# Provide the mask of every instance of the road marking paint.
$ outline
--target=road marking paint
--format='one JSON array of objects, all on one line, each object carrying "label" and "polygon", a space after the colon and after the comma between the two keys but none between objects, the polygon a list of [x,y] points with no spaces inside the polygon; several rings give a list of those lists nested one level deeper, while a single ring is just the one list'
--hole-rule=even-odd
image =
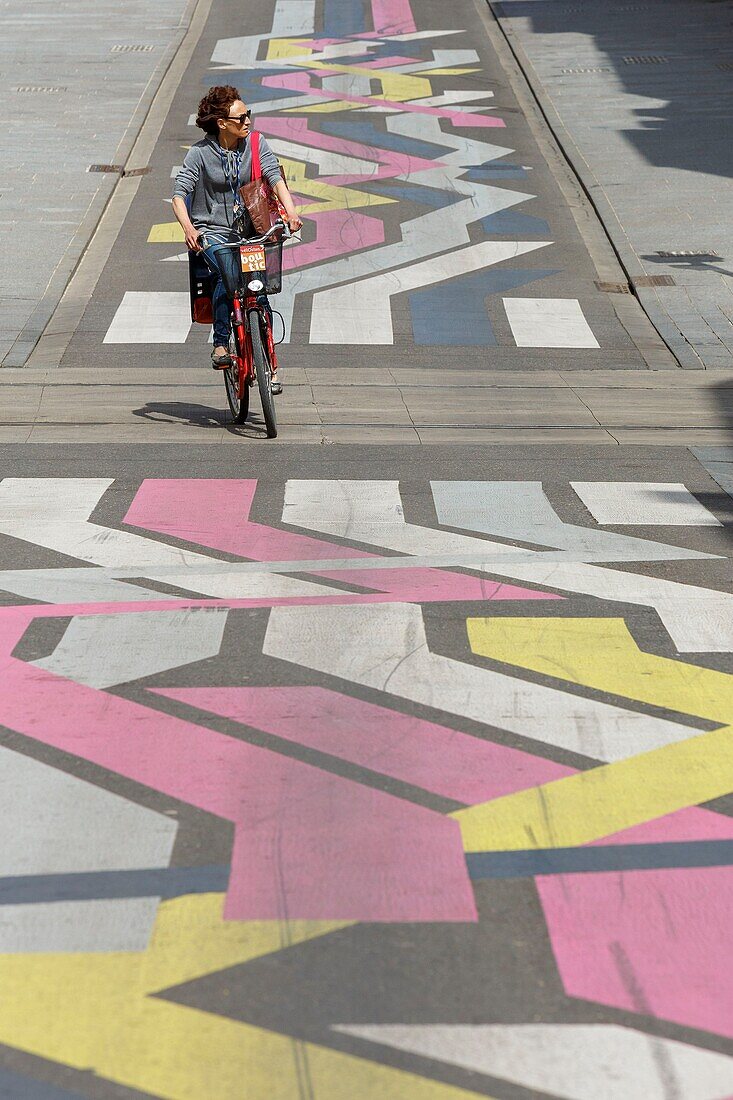
[{"label": "road marking paint", "polygon": [[597,760],[619,760],[638,752],[641,746],[650,749],[692,737],[696,731],[690,727],[600,702],[429,652],[420,606],[396,603],[386,606],[277,607],[271,611],[263,649],[264,653],[359,684],[528,737],[545,744],[556,745]]},{"label": "road marking paint", "polygon": [[482,656],[605,692],[724,724],[733,724],[733,678],[731,674],[641,651],[623,619],[590,618],[544,619],[524,618],[472,618],[467,621],[468,635],[472,650]]},{"label": "road marking paint", "polygon": [[637,482],[582,482],[572,481],[571,486],[599,524],[630,525],[721,526],[720,521],[681,483]]},{"label": "road marking paint", "polygon": [[728,726],[706,733],[699,733],[684,741],[667,745],[526,791],[457,812],[466,851],[476,851],[568,847],[585,844],[631,827],[728,794],[733,788],[733,727]]},{"label": "road marking paint", "polygon": [[556,1095],[571,1100],[667,1100],[673,1083],[674,1094],[689,1100],[716,1100],[733,1091],[733,1058],[668,1039],[651,1036],[622,1026],[597,1024],[523,1025],[338,1025],[335,1030],[379,1044],[426,1057],[510,1082],[529,1090]]},{"label": "road marking paint", "polygon": [[126,291],[103,340],[104,344],[185,344],[191,327],[189,292],[142,292]]},{"label": "road marking paint", "polygon": [[517,347],[558,348],[599,348],[598,343],[584,316],[578,299],[522,298],[503,298],[508,319]]}]

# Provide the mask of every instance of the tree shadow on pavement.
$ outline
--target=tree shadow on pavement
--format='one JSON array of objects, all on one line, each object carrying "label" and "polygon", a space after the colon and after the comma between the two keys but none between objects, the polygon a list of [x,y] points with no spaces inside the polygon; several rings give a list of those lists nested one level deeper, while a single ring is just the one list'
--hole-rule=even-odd
[{"label": "tree shadow on pavement", "polygon": [[[564,34],[589,36],[604,57],[600,64],[614,71],[626,92],[641,99],[634,112],[636,125],[621,131],[627,141],[651,164],[730,178],[733,174],[733,143],[730,139],[733,98],[730,49],[733,15],[732,0],[638,0],[634,4],[619,0],[586,0],[582,3],[538,3],[534,0],[512,0],[498,5],[503,17],[530,19],[532,31],[541,35]],[[572,79],[572,71],[584,65],[570,54],[556,63],[567,65],[565,80]],[[656,100],[658,106],[643,101]]]},{"label": "tree shadow on pavement", "polygon": [[733,277],[733,271],[717,266],[716,261],[722,259],[721,257],[685,255],[673,256],[658,254],[642,254],[639,258],[649,263],[663,264],[667,267],[671,267],[684,272],[706,272],[716,273],[726,276]]}]

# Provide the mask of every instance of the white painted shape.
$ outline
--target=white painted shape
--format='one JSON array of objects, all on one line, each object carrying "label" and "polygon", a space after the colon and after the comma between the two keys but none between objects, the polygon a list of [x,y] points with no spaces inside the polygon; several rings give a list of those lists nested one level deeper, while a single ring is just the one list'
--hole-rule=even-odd
[{"label": "white painted shape", "polygon": [[570,482],[571,486],[599,524],[625,525],[722,526],[719,520],[681,483],[641,482]]},{"label": "white painted shape", "polygon": [[263,649],[265,654],[402,698],[602,761],[615,761],[689,738],[696,732],[691,727],[590,699],[563,688],[554,688],[433,653],[428,648],[420,605],[399,604],[274,607],[271,611]]},{"label": "white painted shape", "polygon": [[514,297],[503,299],[508,320],[516,343],[518,347],[544,348],[599,348],[598,343],[584,316],[578,299],[532,298]]},{"label": "white painted shape", "polygon": [[315,0],[276,0],[272,26],[272,37],[305,36],[313,34],[315,26]]},{"label": "white painted shape", "polygon": [[556,590],[591,595],[601,599],[654,607],[680,652],[733,652],[733,595],[660,578],[571,561],[551,561],[538,553],[537,560],[526,560],[530,552],[491,540],[405,523],[397,481],[295,481],[287,482],[283,518],[288,523],[313,531],[345,537],[372,547],[382,547],[406,554],[484,554],[489,564],[483,568],[478,558],[472,568],[496,576],[518,580]]},{"label": "white painted shape", "polygon": [[274,137],[268,139],[269,145],[278,156],[303,162],[317,164],[321,175],[347,175],[354,174],[373,175],[378,169],[376,162],[319,149]]},{"label": "white painted shape", "polygon": [[546,246],[548,242],[485,241],[475,245],[334,289],[317,293],[313,300],[310,336],[310,342],[316,344],[392,344],[394,340],[390,301],[392,296],[479,270]]},{"label": "white painted shape", "polygon": [[136,533],[109,528],[90,522],[89,517],[113,479],[96,478],[6,478],[0,484],[0,531],[21,539],[103,567],[137,568],[146,579],[156,579],[156,567],[163,569],[166,582],[192,592],[223,598],[236,598],[335,594],[342,591],[302,580],[269,573],[254,575],[237,573],[236,565],[231,566],[231,573],[212,577],[197,571],[219,561],[207,555],[171,546]]},{"label": "white painted shape", "polygon": [[[178,174],[182,166],[183,165],[174,165],[171,170],[170,177],[175,178]],[[195,121],[195,117],[193,115],[194,119]]]},{"label": "white painted shape", "polygon": [[126,291],[103,340],[104,344],[185,344],[191,327],[190,302],[188,292],[144,292]]},{"label": "white painted shape", "polygon": [[[178,825],[168,817],[145,808],[68,773],[5,748],[0,749],[0,877],[165,867],[169,864]],[[35,951],[76,951],[143,950],[147,945],[159,899],[145,898],[0,906],[0,952]]]},{"label": "white painted shape", "polygon": [[449,67],[453,68],[472,64],[479,60],[474,50],[435,50],[433,51],[434,61],[418,61],[388,68],[388,72],[396,74],[425,73],[430,71]]},{"label": "white painted shape", "polygon": [[[440,117],[412,112],[404,112],[388,119],[386,125],[388,131],[432,143],[455,151],[440,155],[441,165],[446,165],[451,169],[474,166],[512,154],[515,150],[463,135],[442,130]],[[449,180],[452,187],[455,174],[442,166],[420,175],[420,183],[445,188]],[[480,197],[485,184],[463,180],[460,192]],[[528,201],[532,196],[525,193],[517,201]]]},{"label": "white painted shape", "polygon": [[352,73],[340,73],[321,78],[321,85],[324,90],[340,95],[369,97],[372,93],[371,78],[362,74]]},{"label": "white painted shape", "polygon": [[56,569],[33,569],[0,571],[0,590],[29,599],[51,604],[80,603],[133,602],[155,600],[172,600],[176,597],[147,589],[106,576],[98,569],[74,569],[60,568]]},{"label": "white painted shape", "polygon": [[439,95],[409,101],[414,105],[430,107],[444,107],[478,101],[485,99],[494,97],[494,91],[488,91],[474,92],[455,90],[447,90]]},{"label": "white painted shape", "polygon": [[366,1025],[336,1026],[334,1030],[514,1083],[524,1088],[573,1100],[670,1100],[671,1096],[692,1100],[727,1100],[733,1090],[733,1060],[729,1056],[614,1025]]},{"label": "white painted shape", "polygon": [[133,612],[122,615],[75,616],[71,621],[52,654],[31,663],[55,674],[95,688],[102,689],[187,665],[215,656],[219,653],[228,614],[227,609],[182,609],[163,613],[159,611]]},{"label": "white painted shape", "polygon": [[161,258],[159,262],[188,262],[188,253],[184,252],[171,256]]},{"label": "white painted shape", "polygon": [[156,897],[142,897],[0,905],[0,953],[7,954],[94,952],[141,952],[147,948],[156,918],[160,899]]},{"label": "white painted shape", "polygon": [[413,41],[437,37],[445,37],[450,35],[463,34],[467,32],[464,30],[427,30],[423,31],[409,32],[395,35],[384,36],[384,41],[398,42],[403,41]]}]

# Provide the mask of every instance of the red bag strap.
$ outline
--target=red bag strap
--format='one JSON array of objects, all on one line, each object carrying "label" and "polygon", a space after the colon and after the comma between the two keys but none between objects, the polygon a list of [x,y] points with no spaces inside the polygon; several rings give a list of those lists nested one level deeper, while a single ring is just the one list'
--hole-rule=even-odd
[{"label": "red bag strap", "polygon": [[260,135],[258,131],[252,131],[250,135],[250,142],[252,163],[251,170],[251,182],[260,179],[262,175],[260,157]]}]

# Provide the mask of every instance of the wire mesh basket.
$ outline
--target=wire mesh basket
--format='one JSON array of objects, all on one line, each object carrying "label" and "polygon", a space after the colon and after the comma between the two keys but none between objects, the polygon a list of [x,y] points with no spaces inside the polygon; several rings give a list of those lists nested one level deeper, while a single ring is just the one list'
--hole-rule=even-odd
[{"label": "wire mesh basket", "polygon": [[243,271],[239,249],[224,246],[211,249],[221,275],[224,287],[229,298],[246,289],[247,284],[258,277],[264,284],[264,292],[268,294],[278,294],[282,288],[282,255],[283,241],[279,240],[264,244],[265,266],[264,270],[251,270]]}]

